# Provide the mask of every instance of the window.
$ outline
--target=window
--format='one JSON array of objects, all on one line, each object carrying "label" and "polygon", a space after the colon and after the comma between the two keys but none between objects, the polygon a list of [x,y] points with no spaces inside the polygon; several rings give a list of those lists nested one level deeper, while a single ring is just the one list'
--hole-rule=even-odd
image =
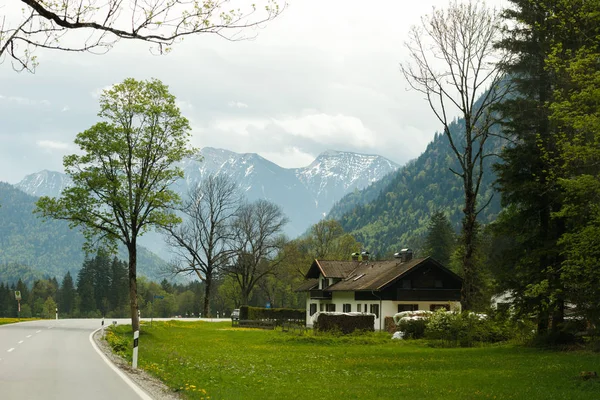
[{"label": "window", "polygon": [[361,309],[361,304],[357,304],[357,312],[362,312]]},{"label": "window", "polygon": [[414,311],[418,310],[418,304],[398,304],[398,313],[406,311]]},{"label": "window", "polygon": [[435,311],[439,309],[445,309],[448,311],[450,310],[450,306],[447,304],[431,304],[430,307],[430,311]]},{"label": "window", "polygon": [[370,307],[370,313],[375,314],[376,318],[379,318],[379,305],[377,304],[371,304]]},{"label": "window", "polygon": [[321,281],[321,289],[324,289],[328,287],[328,280],[327,278],[323,278]]},{"label": "window", "polygon": [[320,311],[323,312],[324,310],[325,305],[322,303],[320,305]]},{"label": "window", "polygon": [[317,304],[315,303],[311,303],[310,306],[310,316],[314,315],[317,311]]},{"label": "window", "polygon": [[352,312],[351,311],[351,304],[343,304],[343,312],[346,313]]},{"label": "window", "polygon": [[326,304],[326,311],[329,312],[335,312],[336,310],[336,305],[334,304]]}]

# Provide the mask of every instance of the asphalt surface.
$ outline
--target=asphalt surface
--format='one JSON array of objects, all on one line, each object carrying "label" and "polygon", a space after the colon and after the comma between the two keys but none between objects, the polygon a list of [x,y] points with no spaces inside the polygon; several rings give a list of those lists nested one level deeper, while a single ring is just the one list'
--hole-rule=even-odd
[{"label": "asphalt surface", "polygon": [[[140,400],[140,396],[108,365],[94,349],[89,339],[92,332],[101,326],[101,320],[97,319],[77,320],[48,320],[25,322],[0,326],[0,400],[34,400],[39,399],[84,400]],[[131,323],[127,320],[117,320],[121,323]]]}]

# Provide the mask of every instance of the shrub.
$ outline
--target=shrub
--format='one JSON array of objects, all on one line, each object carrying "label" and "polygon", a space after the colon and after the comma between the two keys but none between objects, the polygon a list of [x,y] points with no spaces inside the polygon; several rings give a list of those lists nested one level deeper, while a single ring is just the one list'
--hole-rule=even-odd
[{"label": "shrub", "polygon": [[319,313],[318,317],[313,326],[314,330],[318,332],[334,332],[338,331],[343,334],[348,334],[358,330],[359,331],[374,331],[374,326],[375,316],[372,314],[348,315],[340,314],[342,315]]},{"label": "shrub", "polygon": [[245,306],[240,306],[240,320],[274,320],[278,321],[295,320],[305,321],[305,309],[277,308],[268,308]]},{"label": "shrub", "polygon": [[112,349],[115,354],[119,355],[124,357],[128,348],[129,344],[126,338],[116,335],[111,329],[107,329],[105,336],[107,342]]},{"label": "shrub", "polygon": [[424,337],[426,324],[428,319],[432,313],[428,311],[418,310],[416,311],[407,311],[395,314],[393,319],[397,326],[399,331],[404,332],[404,338],[411,339],[419,339]]},{"label": "shrub", "polygon": [[440,340],[448,345],[458,345],[462,347],[470,347],[479,342],[494,343],[509,340],[515,338],[519,335],[520,329],[518,322],[499,316],[495,318],[491,318],[486,315],[466,311],[461,313],[449,312],[442,310],[437,310],[428,321],[425,330],[425,335],[426,339]]}]

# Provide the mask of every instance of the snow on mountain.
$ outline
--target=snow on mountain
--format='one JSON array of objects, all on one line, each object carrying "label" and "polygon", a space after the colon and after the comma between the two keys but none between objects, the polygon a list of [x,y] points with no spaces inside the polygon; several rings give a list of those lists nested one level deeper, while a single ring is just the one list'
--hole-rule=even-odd
[{"label": "snow on mountain", "polygon": [[17,188],[30,195],[39,197],[46,196],[55,197],[59,196],[62,190],[72,185],[71,179],[66,175],[62,173],[54,171],[42,170],[44,171],[28,175],[18,183],[14,185]]},{"label": "snow on mountain", "polygon": [[[351,191],[364,188],[400,167],[391,161],[381,156],[329,150],[319,155],[309,166],[300,168],[283,168],[254,153],[241,154],[226,150],[207,147],[202,149],[198,158],[184,160],[179,165],[184,171],[185,178],[176,183],[174,188],[185,199],[189,190],[209,174],[226,174],[236,182],[249,201],[265,198],[281,206],[290,220],[286,228],[286,234],[291,237],[296,237],[327,214],[335,202]],[[58,196],[62,190],[70,184],[69,177],[57,172],[44,171],[29,175],[15,186],[29,194],[37,196]]]}]

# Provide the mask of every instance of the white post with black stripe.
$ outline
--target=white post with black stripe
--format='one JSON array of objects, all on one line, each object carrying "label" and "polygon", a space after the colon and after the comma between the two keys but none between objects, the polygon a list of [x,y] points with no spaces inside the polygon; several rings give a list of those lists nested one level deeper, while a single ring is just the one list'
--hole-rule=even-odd
[{"label": "white post with black stripe", "polygon": [[134,332],[133,354],[132,361],[132,367],[133,369],[137,369],[138,357],[138,349],[139,333],[139,329]]},{"label": "white post with black stripe", "polygon": [[103,316],[101,323],[102,331],[102,338],[106,337],[105,336],[105,328],[104,330],[105,324],[105,320]]}]

